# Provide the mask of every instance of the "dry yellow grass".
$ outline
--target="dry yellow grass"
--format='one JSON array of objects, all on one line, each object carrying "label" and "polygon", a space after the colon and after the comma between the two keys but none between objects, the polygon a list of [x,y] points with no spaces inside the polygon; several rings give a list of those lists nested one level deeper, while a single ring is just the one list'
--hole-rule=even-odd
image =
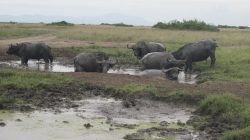
[{"label": "dry yellow grass", "polygon": [[171,47],[179,47],[184,44],[197,41],[202,39],[211,38],[216,39],[221,47],[250,47],[250,29],[223,29],[219,32],[199,31],[186,31],[172,30],[154,29],[150,27],[119,27],[111,26],[89,25],[61,26],[48,26],[44,24],[16,24],[0,23],[0,39],[25,37],[41,35],[53,35],[66,40],[75,40],[92,41],[115,42],[136,42],[141,40],[159,42],[163,43]]}]

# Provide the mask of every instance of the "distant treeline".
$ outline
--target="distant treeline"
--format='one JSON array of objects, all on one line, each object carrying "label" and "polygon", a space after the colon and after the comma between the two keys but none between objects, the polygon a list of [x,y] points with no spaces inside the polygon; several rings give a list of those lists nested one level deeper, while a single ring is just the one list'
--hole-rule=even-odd
[{"label": "distant treeline", "polygon": [[[219,28],[228,28],[249,29],[250,27],[246,26],[238,26],[222,25],[214,26],[216,25],[207,24],[206,22],[197,20],[196,19],[194,20],[185,20],[181,21],[175,20],[168,22],[158,22],[157,24],[153,25],[153,28],[167,29],[180,30],[193,30],[210,31],[219,31]],[[66,21],[61,21],[57,22],[53,22],[45,25],[65,26],[74,26],[74,24]],[[102,23],[99,25],[105,25],[121,27],[134,27],[134,25],[131,25],[123,23],[116,23],[112,24],[108,23]],[[17,22],[11,21],[9,22],[0,22],[1,23],[20,24]],[[41,22],[39,23],[43,24],[45,23]],[[86,25],[84,24],[79,24],[82,25]]]},{"label": "distant treeline", "polygon": [[152,27],[155,28],[166,29],[170,29],[187,30],[200,30],[205,31],[203,30],[208,31],[219,31],[219,28],[216,26],[208,24],[203,21],[201,21],[194,19],[196,20],[184,20],[182,21],[174,20],[167,23],[161,22],[159,22]]},{"label": "distant treeline", "polygon": [[250,28],[247,26],[236,26],[222,25],[218,25],[218,28],[232,28],[245,29]]},{"label": "distant treeline", "polygon": [[125,27],[135,27],[132,25],[130,25],[122,23],[108,24],[110,23],[102,23],[99,25],[108,25],[112,26]]},{"label": "distant treeline", "polygon": [[53,22],[49,24],[46,25],[50,25],[63,26],[73,26],[74,24],[73,23],[69,23],[65,21],[62,21],[58,22]]}]

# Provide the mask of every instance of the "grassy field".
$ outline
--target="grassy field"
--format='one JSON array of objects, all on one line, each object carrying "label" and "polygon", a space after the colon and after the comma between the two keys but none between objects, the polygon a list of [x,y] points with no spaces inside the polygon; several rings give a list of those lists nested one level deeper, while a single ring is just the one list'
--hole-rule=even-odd
[{"label": "grassy field", "polygon": [[186,31],[168,30],[156,29],[149,27],[123,27],[92,25],[86,25],[64,26],[49,26],[45,24],[14,24],[0,23],[0,39],[32,36],[41,35],[54,35],[60,38],[65,39],[74,40],[97,41],[127,42],[136,42],[142,40],[160,42],[166,44],[166,46],[171,48],[180,47],[179,45],[192,42],[206,38],[214,38],[219,42],[219,46],[226,47],[250,47],[250,30],[248,29],[240,30],[242,29],[220,29],[220,32],[194,31]]},{"label": "grassy field", "polygon": [[[0,23],[0,39],[4,39],[26,37],[41,35],[47,36],[49,35],[56,36],[64,40],[81,41],[104,42],[120,42],[125,43],[136,42],[142,40],[158,42],[163,42],[166,46],[168,51],[173,51],[185,44],[207,38],[212,38],[216,39],[219,45],[216,54],[217,59],[215,68],[210,70],[209,65],[210,61],[207,63],[201,62],[194,64],[194,69],[201,70],[203,74],[213,80],[222,80],[244,82],[250,82],[250,73],[247,72],[250,68],[250,29],[220,29],[220,32],[198,31],[189,31],[167,30],[156,29],[149,27],[121,27],[98,25],[85,25],[63,26],[49,26],[45,24],[20,24]],[[116,57],[120,63],[127,63],[138,64],[139,62],[133,55],[132,51],[125,48],[103,48],[99,46],[91,45],[93,46],[86,46],[78,47],[70,46],[65,50],[74,54],[75,55],[80,52],[86,52],[101,51],[105,52],[111,56]]]}]

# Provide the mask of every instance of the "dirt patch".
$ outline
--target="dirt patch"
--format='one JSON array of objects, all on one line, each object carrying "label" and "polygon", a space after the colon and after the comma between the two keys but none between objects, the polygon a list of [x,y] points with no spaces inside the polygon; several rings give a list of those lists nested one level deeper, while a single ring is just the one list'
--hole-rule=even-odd
[{"label": "dirt patch", "polygon": [[125,84],[142,84],[153,85],[159,89],[161,91],[175,91],[180,90],[178,91],[195,92],[199,92],[209,93],[222,94],[226,92],[236,94],[243,97],[250,97],[250,85],[249,83],[245,83],[226,81],[210,81],[202,84],[194,85],[184,84],[180,84],[175,81],[165,80],[163,80],[156,78],[144,76],[139,76],[123,75],[115,74],[93,73],[87,73],[81,72],[83,73],[69,73],[65,74],[68,75],[77,79],[83,80],[92,84],[101,86],[106,85],[121,86]]},{"label": "dirt patch", "polygon": [[135,133],[126,135],[124,138],[128,140],[148,139],[154,139],[152,138],[162,139],[166,138],[180,140],[194,140],[192,139],[199,140],[207,140],[212,138],[208,135],[204,133],[194,133],[192,130],[183,128],[176,128],[158,127],[153,127],[151,128],[139,130]]}]

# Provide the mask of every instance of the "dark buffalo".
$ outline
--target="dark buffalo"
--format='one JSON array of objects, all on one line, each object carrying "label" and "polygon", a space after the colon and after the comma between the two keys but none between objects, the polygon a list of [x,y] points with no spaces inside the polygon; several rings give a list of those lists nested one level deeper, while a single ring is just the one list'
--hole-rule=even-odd
[{"label": "dark buffalo", "polygon": [[185,60],[176,60],[172,54],[167,52],[151,52],[153,53],[149,53],[142,58],[141,61],[142,64],[144,69],[168,69],[174,67],[183,67],[185,63]]},{"label": "dark buffalo", "polygon": [[94,53],[81,53],[77,55],[74,59],[75,72],[102,72],[106,73],[107,72],[109,68],[113,67],[115,65],[115,61],[110,60],[108,56],[105,53],[101,52],[98,52]]},{"label": "dark buffalo", "polygon": [[211,59],[211,63],[210,67],[213,67],[215,63],[216,59],[215,56],[215,52],[217,46],[218,48],[216,41],[215,43],[215,40],[206,39],[208,40],[204,40],[194,43],[190,43],[185,45],[176,51],[172,53],[175,58],[179,60],[186,60],[186,63],[185,72],[190,71],[191,73],[192,69],[192,62],[196,62],[206,60],[209,56]]},{"label": "dark buffalo", "polygon": [[43,58],[46,63],[49,63],[49,60],[52,64],[53,60],[53,57],[51,52],[51,48],[47,45],[43,43],[39,43],[35,44],[31,43],[22,43],[14,45],[9,45],[9,47],[7,51],[7,54],[19,56],[21,59],[21,64],[28,64],[28,60],[31,59],[37,59],[38,61]]},{"label": "dark buffalo", "polygon": [[152,52],[154,53],[149,53],[142,58],[141,61],[142,64],[144,69],[161,69],[163,74],[164,72],[166,77],[167,78],[171,80],[176,80],[178,76],[179,72],[179,71],[183,70],[181,69],[185,64],[185,60],[176,60],[172,54],[171,53],[163,52]]},{"label": "dark buffalo", "polygon": [[148,42],[140,41],[141,42],[137,42],[134,46],[133,44],[130,48],[128,44],[127,47],[132,49],[134,53],[135,56],[139,59],[140,59],[147,54],[153,52],[165,52],[166,50],[163,44],[159,43],[152,42]]}]

